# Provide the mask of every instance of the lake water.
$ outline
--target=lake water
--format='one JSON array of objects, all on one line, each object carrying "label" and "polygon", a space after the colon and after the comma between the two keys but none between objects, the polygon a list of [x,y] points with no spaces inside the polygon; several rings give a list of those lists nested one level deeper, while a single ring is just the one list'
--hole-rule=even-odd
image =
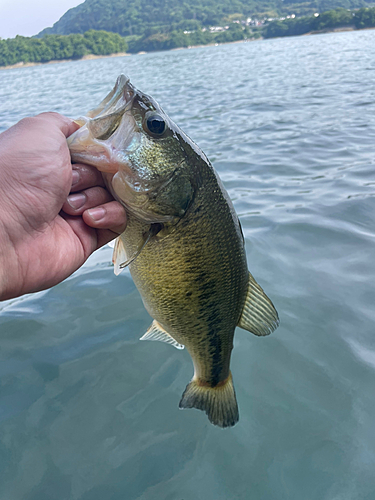
[{"label": "lake water", "polygon": [[226,431],[211,425],[202,411],[178,411],[178,401],[193,372],[189,354],[162,343],[138,341],[151,322],[128,271],[115,278],[110,262],[112,249],[105,247],[92,256],[78,272],[53,289],[0,304],[0,498],[6,500],[336,500],[375,500],[375,263],[375,30],[262,41],[126,57],[73,62],[0,72],[0,123],[1,131],[25,116],[52,109],[75,118],[98,103],[113,85],[118,74],[127,73],[136,86],[155,97],[171,117],[201,146],[220,174],[238,212],[245,235],[249,269],[274,302],[282,324],[269,338],[258,338],[238,328],[231,364],[240,410],[240,422]]}]

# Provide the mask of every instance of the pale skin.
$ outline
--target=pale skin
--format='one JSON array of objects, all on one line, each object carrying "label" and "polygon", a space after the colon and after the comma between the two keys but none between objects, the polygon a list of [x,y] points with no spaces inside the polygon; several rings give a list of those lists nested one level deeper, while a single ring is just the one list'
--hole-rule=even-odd
[{"label": "pale skin", "polygon": [[122,233],[126,226],[126,215],[124,209],[105,188],[101,173],[94,168],[83,164],[72,164],[66,140],[78,127],[72,120],[56,113],[44,113],[34,117],[24,119],[0,135],[0,301],[49,288],[64,280],[81,266],[93,252]]}]

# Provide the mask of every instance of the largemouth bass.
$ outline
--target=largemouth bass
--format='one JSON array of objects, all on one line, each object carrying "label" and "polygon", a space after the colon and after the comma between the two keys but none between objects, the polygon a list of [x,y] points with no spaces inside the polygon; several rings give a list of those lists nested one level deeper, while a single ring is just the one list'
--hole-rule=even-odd
[{"label": "largemouth bass", "polygon": [[116,199],[124,203],[129,217],[126,231],[116,239],[113,258],[116,275],[129,264],[131,274],[147,310],[154,320],[142,339],[166,341],[178,348],[186,347],[194,363],[194,376],[186,388],[179,404],[179,408],[195,408],[205,411],[212,424],[222,427],[232,426],[238,421],[239,413],[230,368],[230,361],[236,325],[261,337],[270,333],[278,326],[278,315],[272,303],[248,271],[242,230],[231,201],[217,174],[202,151],[164,112],[155,100],[135,88],[123,74],[118,78],[114,88],[96,109],[77,121],[82,126],[68,140],[73,161],[84,162],[95,166],[103,173],[108,187]]}]

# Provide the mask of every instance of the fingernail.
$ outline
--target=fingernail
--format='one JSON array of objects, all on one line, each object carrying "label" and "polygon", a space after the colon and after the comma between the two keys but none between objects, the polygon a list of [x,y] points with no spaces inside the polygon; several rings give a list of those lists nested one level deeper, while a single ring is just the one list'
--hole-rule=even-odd
[{"label": "fingernail", "polygon": [[70,206],[75,210],[77,210],[83,206],[87,199],[85,194],[81,193],[79,193],[68,196],[67,201]]},{"label": "fingernail", "polygon": [[88,213],[90,216],[94,221],[98,221],[102,219],[105,215],[106,214],[106,210],[103,208],[98,207],[96,208],[90,209],[89,208]]},{"label": "fingernail", "polygon": [[76,185],[79,181],[80,179],[80,175],[78,171],[77,170],[73,170],[72,173],[72,186]]}]

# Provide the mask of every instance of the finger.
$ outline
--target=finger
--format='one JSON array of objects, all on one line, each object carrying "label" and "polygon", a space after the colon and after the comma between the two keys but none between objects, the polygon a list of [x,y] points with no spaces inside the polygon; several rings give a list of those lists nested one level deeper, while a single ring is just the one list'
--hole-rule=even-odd
[{"label": "finger", "polygon": [[65,136],[65,137],[69,137],[73,133],[81,127],[71,119],[67,117],[56,112],[46,112],[44,113],[38,114],[35,118],[42,120],[48,121],[50,125],[56,124],[60,129]]},{"label": "finger", "polygon": [[62,212],[60,214],[63,219],[67,222],[75,234],[81,246],[82,252],[77,252],[77,257],[74,266],[77,270],[86,260],[98,247],[98,232],[94,229],[90,227],[83,221],[82,217],[73,217]]},{"label": "finger", "polygon": [[115,201],[110,202],[100,206],[95,206],[94,208],[86,210],[82,215],[84,221],[87,225],[96,229],[107,229],[119,234],[125,231],[127,219],[124,207],[119,203]]},{"label": "finger", "polygon": [[104,187],[105,185],[102,175],[95,167],[89,165],[77,163],[72,166],[73,169],[72,174],[72,183],[71,192],[75,192],[83,190],[92,187],[96,186],[100,186]]},{"label": "finger", "polygon": [[110,230],[104,229],[99,229],[101,230],[97,230],[97,248],[100,248],[114,239],[120,235],[116,232]]},{"label": "finger", "polygon": [[69,195],[67,199],[62,208],[64,212],[70,215],[80,215],[86,210],[106,203],[113,200],[112,196],[106,189],[102,187],[96,186],[80,192]]},{"label": "finger", "polygon": [[75,234],[80,245],[82,251],[77,253],[76,262],[73,263],[73,268],[77,269],[82,265],[93,252],[118,236],[119,234],[108,229],[104,229],[96,230],[88,226],[84,221],[82,217],[73,217],[67,214],[61,213],[62,218],[65,220]]}]

